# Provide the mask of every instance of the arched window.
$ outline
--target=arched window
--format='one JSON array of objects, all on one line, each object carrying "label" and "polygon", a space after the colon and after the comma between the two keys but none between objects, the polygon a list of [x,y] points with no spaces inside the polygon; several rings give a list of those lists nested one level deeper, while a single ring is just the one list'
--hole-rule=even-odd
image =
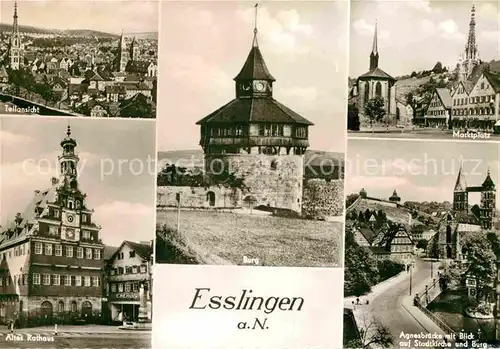
[{"label": "arched window", "polygon": [[211,191],[207,193],[207,201],[209,201],[209,205],[211,206],[215,206],[215,199],[216,201],[215,193],[212,191]]},{"label": "arched window", "polygon": [[63,313],[64,311],[64,303],[63,301],[59,301],[58,303],[58,307],[57,309],[58,313]]},{"label": "arched window", "polygon": [[76,313],[77,311],[77,305],[76,301],[73,301],[71,304],[71,312]]},{"label": "arched window", "polygon": [[449,224],[446,228],[446,243],[451,243],[452,241],[452,230],[450,225]]},{"label": "arched window", "polygon": [[365,85],[364,99],[365,103],[370,99],[370,86],[368,82],[366,82]]},{"label": "arched window", "polygon": [[381,97],[382,95],[382,86],[381,82],[377,82],[376,85],[375,89],[375,93],[376,97]]}]

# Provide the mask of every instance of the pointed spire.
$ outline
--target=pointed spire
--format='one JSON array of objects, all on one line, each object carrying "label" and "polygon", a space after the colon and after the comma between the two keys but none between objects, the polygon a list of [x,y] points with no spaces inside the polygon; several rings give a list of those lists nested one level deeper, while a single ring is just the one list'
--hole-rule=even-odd
[{"label": "pointed spire", "polygon": [[495,188],[495,184],[491,178],[490,173],[490,167],[488,167],[487,174],[487,175],[482,185],[483,189],[489,190],[493,190]]},{"label": "pointed spire", "polygon": [[372,52],[374,55],[378,54],[378,22],[376,19],[375,26],[374,35],[372,48]]},{"label": "pointed spire", "polygon": [[68,123],[67,129],[67,133],[66,133],[68,138],[70,138],[71,134],[71,127]]},{"label": "pointed spire", "polygon": [[461,162],[459,171],[456,182],[454,190],[456,192],[462,192],[466,191],[467,187],[467,186],[464,175],[463,174],[463,163]]},{"label": "pointed spire", "polygon": [[378,48],[378,22],[376,21],[375,25],[374,36],[373,40],[372,51],[370,55],[370,66],[369,70],[371,71],[377,68],[378,68],[378,61],[379,57]]},{"label": "pointed spire", "polygon": [[234,79],[235,81],[240,80],[266,80],[271,82],[275,81],[274,77],[271,75],[265,63],[261,52],[258,46],[257,39],[257,12],[258,4],[255,4],[255,15],[254,36],[251,50],[246,60],[244,65],[238,75]]},{"label": "pointed spire", "polygon": [[18,8],[17,1],[14,2],[14,7],[13,24],[13,31],[14,33],[18,32],[18,14],[17,10]]},{"label": "pointed spire", "polygon": [[257,38],[258,30],[257,26],[258,12],[258,4],[257,2],[254,6],[255,10],[254,25],[254,33],[253,42],[252,46],[254,47],[258,47],[258,42]]}]

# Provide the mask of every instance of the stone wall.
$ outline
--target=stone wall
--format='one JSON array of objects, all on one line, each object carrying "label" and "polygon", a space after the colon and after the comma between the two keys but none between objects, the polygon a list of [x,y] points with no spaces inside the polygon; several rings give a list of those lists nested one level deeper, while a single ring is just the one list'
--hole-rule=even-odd
[{"label": "stone wall", "polygon": [[343,212],[344,200],[343,194],[344,192],[344,180],[336,180],[328,181],[320,179],[311,179],[304,183],[302,212],[304,216],[320,219],[337,216],[341,216]]},{"label": "stone wall", "polygon": [[181,203],[181,207],[188,208],[242,208],[242,193],[240,189],[234,188],[227,188],[223,186],[197,187],[173,186],[162,186],[157,188],[157,205],[161,207],[178,207],[176,196],[180,192]]},{"label": "stone wall", "polygon": [[206,156],[205,161],[206,171],[209,173],[219,173],[223,170],[233,174],[238,178],[243,178],[246,189],[243,193],[243,205],[245,206],[251,203],[255,206],[264,205],[279,208],[292,210],[300,213],[302,205],[302,184],[304,172],[303,163],[303,156],[299,155],[259,155],[237,154],[225,154],[227,155]]}]

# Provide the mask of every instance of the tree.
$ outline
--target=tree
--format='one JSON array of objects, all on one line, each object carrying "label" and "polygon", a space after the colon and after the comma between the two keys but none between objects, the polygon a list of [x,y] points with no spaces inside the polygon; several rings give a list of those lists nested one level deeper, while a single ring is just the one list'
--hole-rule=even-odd
[{"label": "tree", "polygon": [[353,204],[351,203],[353,203],[359,198],[359,194],[348,194],[346,198],[346,205],[345,207],[347,208]]},{"label": "tree", "polygon": [[468,264],[467,275],[476,278],[478,291],[477,293],[478,297],[478,301],[481,294],[486,295],[490,289],[496,273],[496,256],[492,249],[492,246],[486,235],[481,234],[468,235],[464,245],[463,250],[467,257]]},{"label": "tree", "polygon": [[366,117],[367,115],[370,120],[371,125],[373,125],[373,122],[381,121],[384,117],[386,115],[385,104],[384,99],[381,97],[375,97],[373,98],[368,100],[364,106]]},{"label": "tree", "polygon": [[419,239],[421,240],[418,240],[416,247],[421,249],[425,250],[427,249],[428,241],[424,239]]},{"label": "tree", "polygon": [[347,118],[348,130],[359,131],[360,127],[359,110],[356,105],[352,104],[348,104]]},{"label": "tree", "polygon": [[414,71],[413,71],[410,76],[412,78],[416,77],[417,75],[418,74]]},{"label": "tree", "polygon": [[360,296],[370,291],[372,286],[377,283],[379,278],[376,260],[371,252],[366,248],[358,245],[354,238],[354,234],[351,229],[346,229],[345,236],[345,261],[344,292],[346,296]]},{"label": "tree", "polygon": [[437,62],[432,70],[435,74],[439,74],[443,72],[443,67],[441,62]]},{"label": "tree", "polygon": [[376,318],[372,317],[368,315],[364,315],[360,325],[359,331],[360,335],[360,339],[356,340],[352,343],[347,343],[346,347],[351,348],[370,348],[374,346],[385,348],[393,347],[394,343],[394,340],[392,336],[388,327],[384,325]]}]

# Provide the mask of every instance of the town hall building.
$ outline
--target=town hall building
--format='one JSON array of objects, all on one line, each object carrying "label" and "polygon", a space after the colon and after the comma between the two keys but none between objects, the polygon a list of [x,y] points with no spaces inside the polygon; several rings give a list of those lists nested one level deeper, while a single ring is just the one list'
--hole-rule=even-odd
[{"label": "town hall building", "polygon": [[39,325],[57,323],[73,323],[80,320],[89,323],[99,321],[101,316],[103,257],[104,246],[100,238],[100,226],[92,219],[93,211],[86,203],[86,195],[79,186],[78,167],[79,158],[75,153],[77,142],[71,136],[71,130],[68,125],[67,135],[60,143],[62,150],[58,160],[60,170],[59,178],[52,178],[50,187],[44,190],[36,190],[31,201],[23,213],[18,213],[8,225],[0,232],[0,324],[15,318],[20,325]]}]

